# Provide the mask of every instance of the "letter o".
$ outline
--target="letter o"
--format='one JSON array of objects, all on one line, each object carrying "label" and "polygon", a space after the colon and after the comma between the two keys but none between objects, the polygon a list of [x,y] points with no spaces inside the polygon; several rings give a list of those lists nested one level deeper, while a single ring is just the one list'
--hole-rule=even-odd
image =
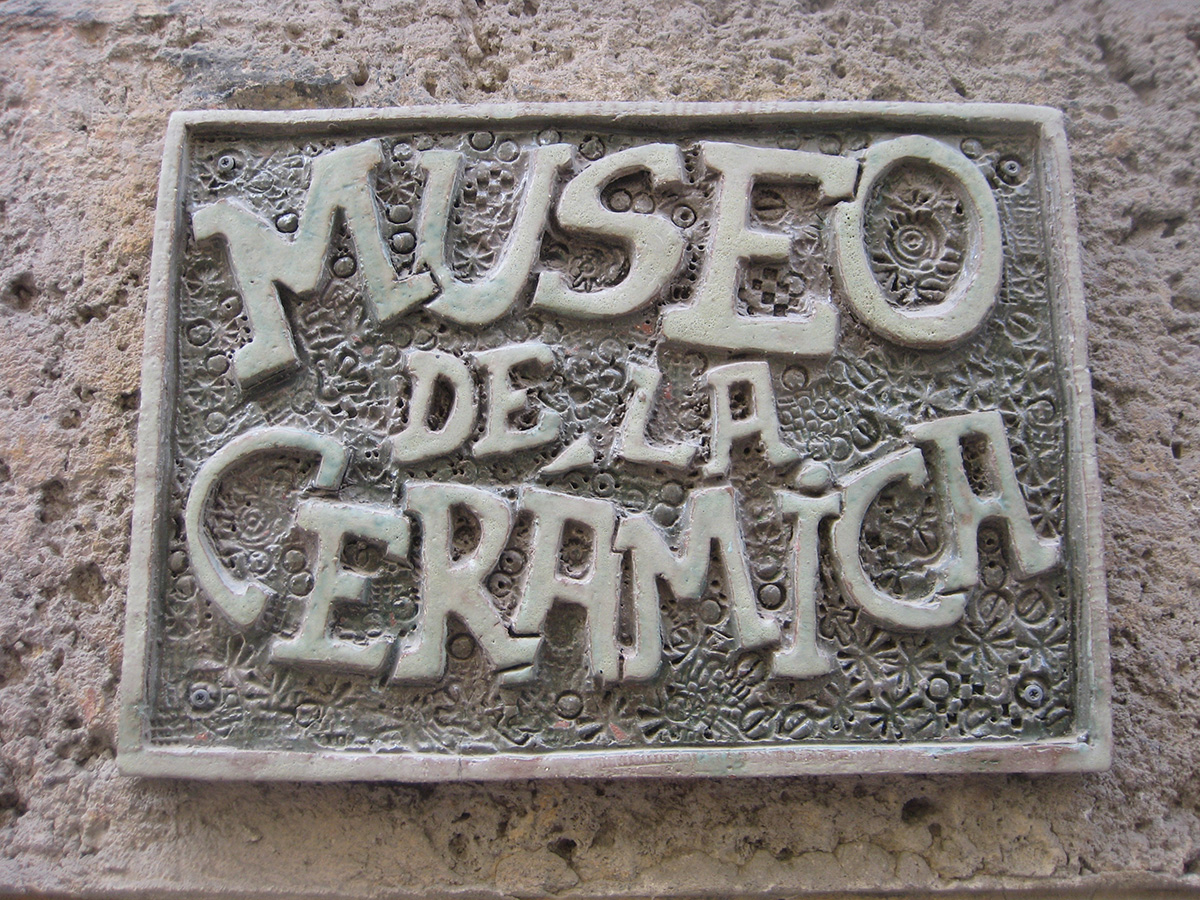
[{"label": "letter o", "polygon": [[[880,143],[868,150],[856,199],[839,204],[834,213],[834,274],[854,313],[872,330],[898,344],[919,349],[936,349],[950,346],[970,336],[984,321],[996,301],[1001,282],[1003,256],[1001,227],[997,207],[986,179],[964,155],[937,140],[920,136],[908,136]],[[876,185],[896,168],[910,162],[934,168],[951,177],[961,187],[967,233],[962,269],[958,272],[944,301],[933,305],[904,310],[891,304],[873,271],[865,242],[864,218]]]}]

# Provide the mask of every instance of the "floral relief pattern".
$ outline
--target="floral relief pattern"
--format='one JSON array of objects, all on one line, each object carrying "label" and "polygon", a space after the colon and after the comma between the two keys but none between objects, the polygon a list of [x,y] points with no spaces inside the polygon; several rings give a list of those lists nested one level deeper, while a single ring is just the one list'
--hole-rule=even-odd
[{"label": "floral relief pattern", "polygon": [[866,239],[872,271],[894,306],[905,308],[936,305],[944,301],[963,266],[967,250],[967,230],[963,202],[946,178],[935,171],[921,166],[911,166],[886,174],[876,187],[866,219]]}]

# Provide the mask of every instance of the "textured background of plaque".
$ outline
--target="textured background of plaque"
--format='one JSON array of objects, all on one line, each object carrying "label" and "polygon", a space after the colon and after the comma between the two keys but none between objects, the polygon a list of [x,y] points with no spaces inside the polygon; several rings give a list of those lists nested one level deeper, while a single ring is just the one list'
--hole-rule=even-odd
[{"label": "textured background of plaque", "polygon": [[[1200,851],[1194,648],[1198,627],[1195,497],[1200,496],[1195,405],[1200,319],[1194,138],[1200,20],[1195,4],[976,3],[968,10],[940,3],[696,4],[642,2],[591,7],[556,2],[295,4],[286,19],[276,8],[63,3],[8,3],[0,14],[0,361],[0,533],[6,553],[0,573],[0,893],[36,888],[74,895],[390,896],[679,895],[818,896],[870,889],[899,893],[992,891],[1039,897],[1073,889],[1124,897],[1195,893]],[[1098,774],[1004,775],[465,783],[441,785],[213,783],[121,777],[114,760],[132,503],[132,473],[154,204],[166,115],[177,108],[286,108],[582,100],[880,100],[1038,103],[1064,109],[1077,197],[1096,409],[1112,640],[1114,768]]]}]

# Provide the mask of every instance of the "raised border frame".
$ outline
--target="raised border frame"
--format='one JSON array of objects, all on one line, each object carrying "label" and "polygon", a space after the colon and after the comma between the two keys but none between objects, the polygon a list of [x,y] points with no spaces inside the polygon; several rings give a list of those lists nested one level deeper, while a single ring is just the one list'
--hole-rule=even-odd
[{"label": "raised border frame", "polygon": [[[888,773],[1064,772],[1106,770],[1112,758],[1111,687],[1099,490],[1090,374],[1087,367],[1085,305],[1072,180],[1062,114],[1055,109],[1027,105],[852,102],[772,103],[558,103],[297,111],[182,111],[170,116],[159,186],[147,304],[118,736],[118,764],[127,775],[216,779],[448,781],[534,778],[757,776]],[[1067,532],[1083,597],[1076,617],[1076,732],[1072,737],[1041,741],[937,742],[862,745],[828,743],[789,747],[587,750],[469,756],[448,754],[333,752],[156,747],[146,740],[143,728],[154,621],[151,612],[162,582],[176,374],[176,286],[189,138],[216,133],[255,137],[307,133],[349,135],[368,130],[419,130],[436,126],[538,128],[568,121],[581,127],[660,129],[674,122],[690,127],[725,125],[740,118],[759,126],[909,130],[934,133],[967,128],[977,133],[1011,133],[1014,129],[1035,135],[1040,143],[1039,164],[1044,193],[1052,324],[1067,415]]]}]

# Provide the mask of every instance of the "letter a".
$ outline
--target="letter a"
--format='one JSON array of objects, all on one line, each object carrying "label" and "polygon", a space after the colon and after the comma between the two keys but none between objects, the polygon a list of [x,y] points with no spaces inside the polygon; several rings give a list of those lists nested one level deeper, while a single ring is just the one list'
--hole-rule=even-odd
[{"label": "letter a", "polygon": [[[619,678],[618,614],[621,555],[611,550],[617,517],[613,505],[605,501],[563,494],[540,488],[522,488],[520,495],[522,506],[534,514],[535,519],[525,592],[514,613],[512,627],[516,634],[539,635],[552,606],[557,601],[572,603],[586,609],[589,656],[589,672],[602,683],[615,681]],[[586,569],[580,573],[564,572],[560,560],[568,524],[583,525],[591,535]],[[508,680],[519,681],[529,676],[522,672]]]},{"label": "letter a", "polygon": [[[1035,531],[1018,483],[1002,418],[996,410],[944,418],[911,426],[907,430],[917,442],[932,447],[934,460],[933,473],[951,521],[949,546],[945,556],[944,575],[947,589],[960,589],[972,586],[978,581],[978,529],[984,521],[1004,521],[1012,559],[1018,576],[1023,579],[1048,571],[1058,563],[1060,556],[1060,540],[1040,538]],[[981,496],[973,490],[964,467],[963,442],[974,438],[978,444],[987,488]]]},{"label": "letter a", "polygon": [[[710,458],[704,469],[706,476],[724,475],[731,466],[731,451],[734,441],[758,435],[766,452],[767,459],[774,465],[783,467],[800,459],[799,452],[785,443],[781,434],[769,365],[763,361],[740,361],[717,366],[707,372],[707,380],[712,392],[712,431],[710,445]],[[733,385],[746,385],[750,406],[743,417],[735,417],[731,393]]]}]

